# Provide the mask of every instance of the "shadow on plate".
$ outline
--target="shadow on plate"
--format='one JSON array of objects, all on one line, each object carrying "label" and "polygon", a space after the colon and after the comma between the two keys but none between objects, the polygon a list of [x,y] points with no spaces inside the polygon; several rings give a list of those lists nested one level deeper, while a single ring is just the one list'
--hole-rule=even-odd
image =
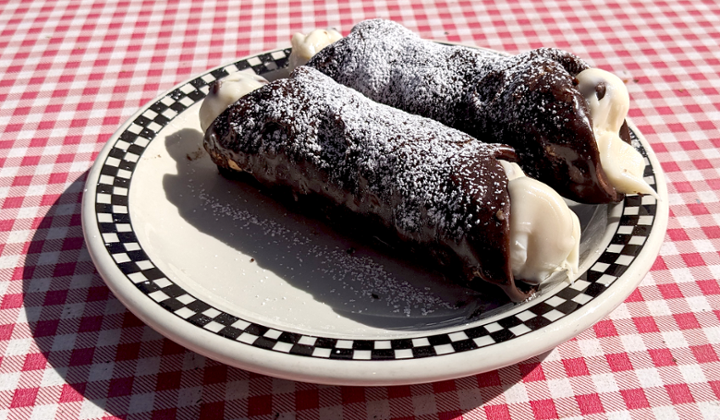
[{"label": "shadow on plate", "polygon": [[[177,208],[181,217],[191,225],[252,259],[261,267],[272,272],[293,286],[312,294],[314,299],[331,307],[337,314],[369,326],[387,329],[427,330],[461,324],[505,311],[512,305],[498,288],[490,285],[484,295],[456,285],[429,267],[406,258],[392,258],[398,254],[393,247],[364,229],[349,229],[341,223],[332,227],[323,221],[322,217],[294,204],[289,194],[282,197],[286,205],[270,198],[269,192],[258,185],[249,175],[241,174],[234,180],[223,178],[202,148],[202,135],[198,130],[185,128],[166,136],[165,148],[176,163],[177,174],[164,174],[163,185],[167,200]],[[580,216],[586,225],[595,212],[581,210]]]}]

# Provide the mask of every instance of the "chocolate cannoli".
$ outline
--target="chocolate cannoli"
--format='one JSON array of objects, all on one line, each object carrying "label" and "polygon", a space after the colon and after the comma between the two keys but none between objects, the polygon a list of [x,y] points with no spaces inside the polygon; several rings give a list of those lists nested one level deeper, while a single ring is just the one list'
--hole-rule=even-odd
[{"label": "chocolate cannoli", "polygon": [[[508,175],[498,159],[513,160],[516,154],[505,145],[481,143],[466,134],[434,121],[374,102],[311,68],[299,67],[290,77],[267,84],[239,99],[217,117],[205,133],[204,147],[221,170],[245,171],[265,186],[291,188],[296,195],[322,197],[391,231],[405,244],[426,248],[440,265],[458,273],[458,283],[477,290],[485,288],[481,280],[500,286],[513,301],[521,301],[532,295],[533,287],[522,290],[515,283],[514,271],[520,273],[531,284],[538,284],[554,271],[565,269],[576,270],[579,229],[577,218],[560,199],[562,242],[555,257],[541,256],[540,268],[533,271],[532,247],[543,246],[539,237],[526,229],[511,241],[511,194],[508,190]],[[547,240],[551,235],[544,234],[540,239]],[[511,260],[517,261],[517,267],[511,267]]]},{"label": "chocolate cannoli", "polygon": [[[585,62],[568,52],[545,48],[510,57],[491,52],[459,46],[448,46],[421,39],[409,30],[394,22],[377,19],[358,23],[348,36],[323,48],[307,64],[337,81],[362,93],[372,99],[408,112],[431,118],[483,140],[507,144],[516,149],[520,165],[527,174],[551,186],[566,198],[585,203],[606,203],[620,200],[624,193],[655,193],[648,185],[642,185],[642,168],[629,170],[639,181],[628,187],[608,179],[596,143],[591,114],[584,94],[600,96],[604,83],[600,82],[581,93],[576,76],[589,68]],[[627,126],[622,124],[614,133],[629,142]]]}]

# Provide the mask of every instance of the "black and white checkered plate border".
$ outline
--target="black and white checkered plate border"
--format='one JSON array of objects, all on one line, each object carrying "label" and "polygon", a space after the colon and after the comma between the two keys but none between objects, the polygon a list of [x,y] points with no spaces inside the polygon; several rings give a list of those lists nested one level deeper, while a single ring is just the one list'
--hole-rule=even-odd
[{"label": "black and white checkered plate border", "polygon": [[[143,250],[133,229],[128,206],[128,194],[133,175],[140,157],[159,132],[175,117],[205,97],[210,83],[231,73],[250,69],[261,75],[285,66],[291,50],[285,49],[257,55],[208,72],[173,90],[152,104],[131,122],[117,138],[102,166],[96,189],[95,206],[98,227],[105,247],[117,266],[139,290],[163,308],[197,327],[226,338],[258,348],[306,357],[353,360],[394,360],[432,357],[470,351],[508,341],[546,326],[577,311],[606,292],[637,258],[653,228],[658,208],[654,197],[627,196],[624,201],[618,227],[610,243],[595,264],[578,279],[550,296],[544,296],[529,303],[524,311],[491,322],[481,321],[453,332],[405,339],[379,340],[347,340],[299,334],[280,330],[244,320],[220,310],[190,294],[164,274]],[[646,159],[645,179],[655,188],[655,172],[635,133],[631,132],[634,144]]]}]

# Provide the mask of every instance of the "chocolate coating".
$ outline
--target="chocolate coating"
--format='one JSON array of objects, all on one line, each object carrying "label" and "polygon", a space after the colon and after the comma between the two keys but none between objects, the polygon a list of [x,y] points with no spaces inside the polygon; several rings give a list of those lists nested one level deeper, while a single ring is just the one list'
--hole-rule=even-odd
[{"label": "chocolate coating", "polygon": [[526,173],[551,186],[566,198],[585,203],[605,203],[619,200],[622,196],[610,184],[603,172],[586,101],[574,82],[577,74],[589,66],[569,52],[545,48],[510,57],[459,46],[446,46],[422,39],[397,23],[377,19],[358,23],[348,36],[321,50],[308,64],[343,84],[359,91],[371,99],[409,112],[428,117],[465,132],[482,141],[508,144],[517,151],[520,164]]},{"label": "chocolate coating", "polygon": [[511,209],[506,176],[497,158],[513,160],[516,154],[507,146],[480,143],[465,134],[434,121],[374,102],[310,68],[300,67],[288,78],[266,85],[240,99],[218,117],[205,134],[204,146],[215,163],[224,170],[246,171],[264,186],[291,188],[296,195],[320,197],[348,211],[366,218],[383,230],[390,231],[408,247],[422,248],[455,276],[458,282],[472,288],[486,287],[475,278],[501,286],[512,300],[524,300],[530,293],[517,289],[509,263],[509,226],[508,219]]}]

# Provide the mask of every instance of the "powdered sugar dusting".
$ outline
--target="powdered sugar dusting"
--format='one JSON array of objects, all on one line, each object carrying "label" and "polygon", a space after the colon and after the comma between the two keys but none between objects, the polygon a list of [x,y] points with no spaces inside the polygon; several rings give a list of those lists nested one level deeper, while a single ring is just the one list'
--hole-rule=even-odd
[{"label": "powdered sugar dusting", "polygon": [[[395,22],[379,19],[363,21],[356,25],[348,36],[317,54],[307,65],[318,69],[340,83],[359,91],[371,99],[420,115],[440,121],[452,127],[461,127],[466,124],[468,106],[478,96],[490,99],[517,82],[514,76],[540,68],[548,63],[554,63],[564,68],[564,76],[573,75],[587,67],[584,62],[571,54],[557,49],[544,48],[511,57],[488,51],[458,46],[448,46],[425,40]],[[523,109],[506,108],[495,111],[511,112],[510,119],[526,118],[527,114]],[[476,88],[486,76],[500,75],[493,78],[493,84],[484,83],[487,92],[477,92]]]},{"label": "powdered sugar dusting", "polygon": [[481,141],[507,144],[515,149],[524,172],[551,186],[564,196],[580,202],[607,202],[619,199],[603,174],[585,99],[576,87],[575,75],[589,66],[570,52],[545,47],[513,56],[459,46],[443,45],[423,39],[395,22],[377,19],[358,23],[349,35],[320,51],[307,65],[317,69],[342,84],[357,90],[371,99],[409,112],[431,118],[467,133]]},{"label": "powdered sugar dusting", "polygon": [[476,142],[469,136],[431,120],[397,110],[371,101],[354,91],[337,84],[315,70],[301,67],[288,79],[277,81],[240,101],[216,121],[216,131],[223,131],[221,125],[229,124],[229,136],[206,135],[206,146],[214,156],[221,155],[262,181],[289,185],[302,192],[326,195],[356,212],[376,214],[396,228],[402,238],[425,242],[446,238],[457,242],[471,226],[488,220],[478,220],[479,206],[487,206],[483,211],[492,214],[507,203],[506,178],[494,156],[499,152],[497,146]]}]

